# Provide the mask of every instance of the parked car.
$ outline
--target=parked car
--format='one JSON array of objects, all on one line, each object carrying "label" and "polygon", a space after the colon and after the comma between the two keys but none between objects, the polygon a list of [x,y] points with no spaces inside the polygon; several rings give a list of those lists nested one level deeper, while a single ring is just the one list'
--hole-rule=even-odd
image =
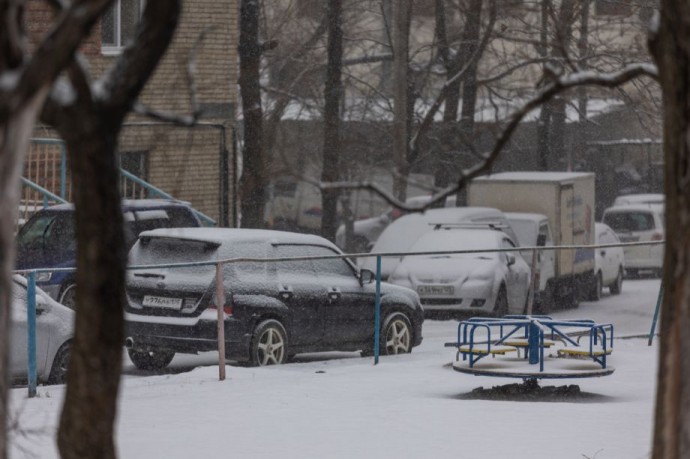
[{"label": "parked car", "polygon": [[[624,251],[622,247],[608,247],[595,250],[595,275],[597,281],[592,291],[590,300],[600,300],[603,288],[608,287],[611,294],[616,295],[621,293],[625,266],[624,259]],[[595,223],[596,240],[596,244],[619,244],[620,240],[613,230],[607,225],[603,223]]]},{"label": "parked car", "polygon": [[[544,214],[515,212],[506,212],[505,215],[518,238],[518,245],[526,247],[550,247],[554,245],[548,218]],[[555,307],[554,298],[555,287],[554,282],[556,263],[556,254],[554,250],[538,251],[535,266],[539,279],[538,288],[535,294],[533,311],[538,313],[547,314]],[[534,251],[530,250],[520,252],[528,265],[532,268]]]},{"label": "parked car", "polygon": [[[297,353],[337,350],[372,352],[374,339],[375,289],[372,271],[358,269],[346,258],[269,263],[259,262],[228,264],[223,269],[226,358],[255,365],[281,364]],[[128,333],[126,345],[131,359],[139,369],[158,369],[165,367],[176,353],[195,353],[217,349],[217,316],[215,266],[197,266],[177,269],[161,268],[128,271],[126,316]],[[205,228],[161,229],[142,233],[130,252],[131,266],[251,257],[260,258],[333,256],[343,254],[334,244],[319,236],[267,230]],[[417,294],[410,290],[388,284],[381,284],[381,354],[407,353],[421,343],[422,309]]]},{"label": "parked car", "polygon": [[613,206],[617,206],[635,204],[658,204],[663,205],[665,202],[665,195],[661,193],[645,193],[641,194],[629,194],[623,195],[616,197]]},{"label": "parked car", "polygon": [[[77,244],[74,223],[74,206],[70,204],[61,204],[43,209],[35,213],[22,228],[17,235],[17,269],[53,268],[68,268],[76,266],[76,254]],[[128,248],[132,245],[140,232],[161,227],[199,227],[200,222],[189,205],[183,202],[159,199],[123,200],[122,205]],[[67,272],[46,272],[37,274],[37,284],[53,298],[68,307],[74,309],[75,299],[75,274]]]},{"label": "parked car", "polygon": [[[508,221],[503,213],[495,208],[481,207],[457,207],[453,208],[432,209],[422,213],[414,213],[401,217],[386,228],[380,236],[371,251],[372,253],[399,252],[407,252],[420,236],[432,229],[436,225],[442,224],[479,223],[487,224],[492,223],[504,229],[515,242],[517,239]],[[401,258],[382,257],[381,277],[385,280],[393,272]],[[376,271],[376,261],[375,257],[361,259],[362,266],[372,271]]]},{"label": "parked car", "polygon": [[[605,210],[602,221],[614,230],[621,242],[646,242],[661,241],[665,239],[664,220],[664,207],[660,205],[646,204],[636,204],[611,207]],[[636,276],[642,270],[652,271],[659,275],[663,265],[663,253],[664,249],[662,244],[624,247],[625,270],[627,276]]]},{"label": "parked car", "polygon": [[518,251],[516,243],[504,232],[491,229],[472,229],[448,227],[441,227],[424,233],[410,248],[410,252],[457,251],[465,250],[514,248],[515,252],[493,252],[405,256],[390,277],[389,282],[416,290],[419,295],[425,311],[463,311],[501,316],[510,313],[525,313],[530,286],[530,269]]},{"label": "parked car", "polygon": [[[38,287],[36,293],[36,364],[38,381],[53,384],[59,384],[65,382],[73,333],[74,311],[56,302]],[[26,380],[28,373],[28,352],[27,279],[16,274],[13,278],[11,313],[12,322],[10,332],[10,341],[12,348],[10,355],[10,364],[12,380]]]},{"label": "parked car", "polygon": [[[355,221],[353,224],[353,251],[356,253],[362,253],[370,251],[373,245],[386,227],[399,218],[409,213],[398,208],[391,207],[385,212],[379,216]],[[406,199],[406,204],[420,207],[430,202],[431,196],[418,196]],[[346,250],[346,241],[345,226],[341,225],[337,230],[335,242],[341,249]],[[447,197],[444,207],[456,207],[456,196]]]}]

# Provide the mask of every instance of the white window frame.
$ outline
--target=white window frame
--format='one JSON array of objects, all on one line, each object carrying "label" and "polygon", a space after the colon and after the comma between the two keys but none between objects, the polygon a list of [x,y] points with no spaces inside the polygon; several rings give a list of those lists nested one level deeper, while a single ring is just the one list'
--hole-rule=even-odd
[{"label": "white window frame", "polygon": [[[101,35],[101,53],[104,55],[117,55],[121,53],[125,46],[122,39],[122,0],[114,0],[111,6],[113,9],[113,26],[115,38],[115,44],[107,44],[103,43],[103,39]],[[145,4],[145,0],[140,0],[139,7],[139,16],[141,17]]]}]

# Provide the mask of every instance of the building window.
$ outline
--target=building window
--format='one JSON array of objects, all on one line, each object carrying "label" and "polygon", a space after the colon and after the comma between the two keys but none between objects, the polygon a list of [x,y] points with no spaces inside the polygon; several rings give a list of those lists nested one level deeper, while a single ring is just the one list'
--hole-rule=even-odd
[{"label": "building window", "polygon": [[595,0],[595,14],[598,16],[625,15],[630,13],[631,9],[631,0]]},{"label": "building window", "polygon": [[102,48],[104,52],[113,51],[117,52],[126,45],[133,39],[143,6],[144,0],[115,0],[110,8],[103,15],[101,28],[102,34]]},{"label": "building window", "polygon": [[[132,174],[147,183],[149,175],[149,156],[147,151],[120,151],[120,167],[124,170]],[[140,199],[149,197],[149,190],[132,180],[123,177],[121,181],[121,194],[124,198],[133,199]]]}]

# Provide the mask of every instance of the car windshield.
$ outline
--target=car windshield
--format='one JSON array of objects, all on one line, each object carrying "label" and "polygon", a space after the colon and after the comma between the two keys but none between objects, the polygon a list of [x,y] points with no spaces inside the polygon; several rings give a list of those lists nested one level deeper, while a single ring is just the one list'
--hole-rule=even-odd
[{"label": "car windshield", "polygon": [[[460,231],[459,230],[436,230],[430,231],[421,236],[413,245],[409,252],[448,251],[475,250],[480,249],[494,249],[498,248],[498,241],[493,231],[488,231],[480,230]],[[496,252],[488,252],[484,253],[474,253],[438,255],[431,255],[432,258],[440,257],[483,258],[495,259],[498,256]]]},{"label": "car windshield", "polygon": [[634,232],[649,231],[655,228],[653,215],[648,212],[631,212],[613,212],[607,213],[604,217],[604,223],[617,232]]},{"label": "car windshield", "polygon": [[47,212],[39,214],[28,222],[24,226],[18,235],[18,249],[21,251],[41,250],[46,251],[67,251],[76,249],[76,242],[74,232],[74,226],[71,213],[57,212]]},{"label": "car windshield", "polygon": [[520,220],[510,219],[510,224],[518,240],[519,245],[524,246],[530,246],[536,244],[537,232],[537,226],[535,222],[528,220]]}]

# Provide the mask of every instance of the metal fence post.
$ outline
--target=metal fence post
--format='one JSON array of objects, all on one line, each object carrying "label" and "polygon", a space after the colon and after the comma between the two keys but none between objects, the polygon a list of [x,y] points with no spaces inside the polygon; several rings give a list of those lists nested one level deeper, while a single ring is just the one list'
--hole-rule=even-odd
[{"label": "metal fence post", "polygon": [[653,317],[652,325],[650,330],[648,342],[648,346],[652,345],[653,338],[656,327],[657,322],[662,301],[663,301],[663,282],[659,292],[659,293],[655,310]]},{"label": "metal fence post", "polygon": [[36,354],[36,293],[35,272],[28,272],[27,281],[27,319],[28,331],[27,335],[28,357],[28,394],[29,398],[35,397],[36,393],[37,381]]},{"label": "metal fence post", "polygon": [[381,257],[379,254],[376,261],[376,283],[375,306],[375,318],[374,349],[374,365],[378,364],[379,360],[380,350],[380,305],[381,273]]},{"label": "metal fence post", "polygon": [[225,343],[224,320],[224,316],[225,294],[224,290],[222,270],[223,266],[221,262],[216,265],[216,291],[217,327],[219,362],[219,380],[221,381],[225,380]]}]

